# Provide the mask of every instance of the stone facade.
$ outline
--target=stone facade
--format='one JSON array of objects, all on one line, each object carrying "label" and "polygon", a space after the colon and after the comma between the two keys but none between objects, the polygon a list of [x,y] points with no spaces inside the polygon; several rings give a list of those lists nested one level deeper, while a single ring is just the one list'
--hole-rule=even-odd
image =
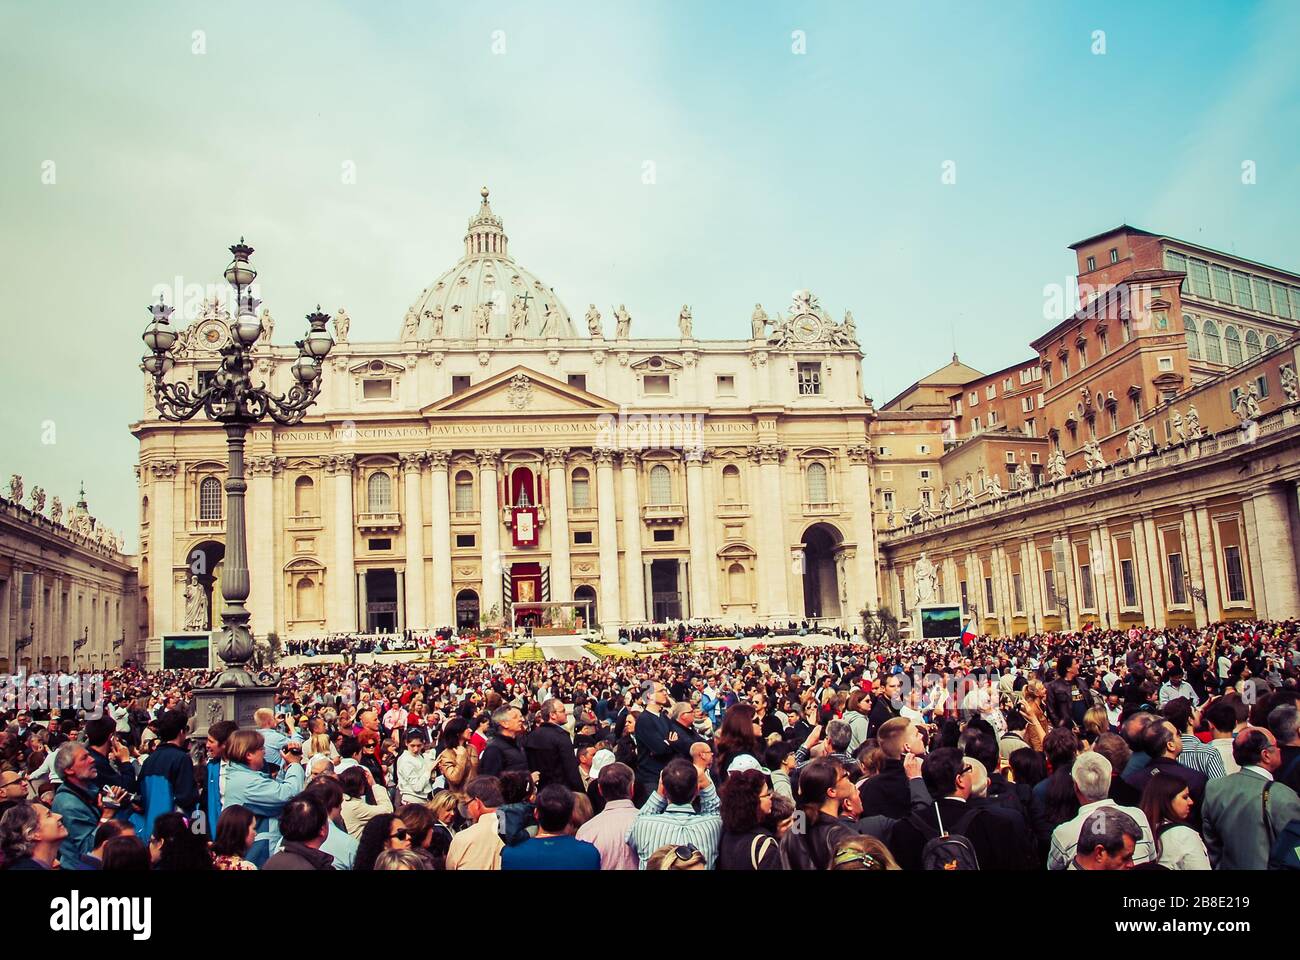
[{"label": "stone facade", "polygon": [[[592,304],[578,333],[556,294],[508,256],[505,232],[485,197],[465,239],[465,257],[420,294],[391,343],[338,342],[326,362],[322,395],[308,419],[293,428],[260,423],[248,434],[247,504],[252,630],[292,638],[339,632],[420,629],[493,620],[513,601],[587,599],[602,629],[700,616],[740,622],[780,622],[814,616],[845,625],[877,602],[868,431],[874,412],[861,393],[861,354],[851,316],[838,323],[804,290],[783,311],[736,317],[737,340],[696,341],[688,309],[654,324],[674,336],[633,338],[631,313],[621,304],[605,320]],[[224,434],[201,420],[180,424],[159,420],[145,393],[145,415],[132,429],[140,444],[141,582],[148,592],[149,638],[181,628],[183,586],[191,575],[218,597],[224,544]],[[296,350],[261,344],[254,352],[258,377],[283,390]],[[197,384],[217,362],[201,328],[171,375]],[[200,328],[223,311],[213,303],[194,324]]]}]

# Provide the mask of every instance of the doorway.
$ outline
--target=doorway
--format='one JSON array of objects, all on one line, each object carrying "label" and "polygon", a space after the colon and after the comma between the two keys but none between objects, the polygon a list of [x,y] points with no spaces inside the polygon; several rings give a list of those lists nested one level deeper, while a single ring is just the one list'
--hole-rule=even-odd
[{"label": "doorway", "polygon": [[807,530],[802,539],[804,550],[804,572],[803,577],[804,599],[804,616],[809,619],[836,618],[841,615],[840,590],[836,560],[837,538],[825,526],[817,524]]},{"label": "doorway", "polygon": [[475,591],[466,589],[457,593],[455,601],[457,630],[477,629],[479,625],[479,598]]},{"label": "doorway", "polygon": [[680,562],[674,559],[655,559],[651,564],[652,615],[654,622],[659,623],[682,619],[683,611],[680,577]]},{"label": "doorway", "polygon": [[366,607],[365,621],[367,633],[394,633],[397,628],[397,583],[396,572],[390,568],[370,570],[365,571]]}]

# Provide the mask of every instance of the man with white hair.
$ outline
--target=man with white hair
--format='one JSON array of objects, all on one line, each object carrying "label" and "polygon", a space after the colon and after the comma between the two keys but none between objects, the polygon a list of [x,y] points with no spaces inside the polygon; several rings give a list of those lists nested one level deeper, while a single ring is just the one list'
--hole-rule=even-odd
[{"label": "man with white hair", "polygon": [[1140,827],[1142,838],[1136,844],[1132,863],[1141,864],[1156,859],[1153,833],[1145,815],[1139,808],[1119,805],[1108,796],[1112,783],[1112,765],[1106,757],[1097,752],[1085,752],[1076,759],[1071,770],[1071,777],[1080,806],[1079,811],[1075,818],[1060,825],[1054,829],[1047,865],[1049,870],[1065,870],[1074,861],[1080,842],[1080,835],[1086,821],[1099,810],[1110,808],[1129,816]]}]

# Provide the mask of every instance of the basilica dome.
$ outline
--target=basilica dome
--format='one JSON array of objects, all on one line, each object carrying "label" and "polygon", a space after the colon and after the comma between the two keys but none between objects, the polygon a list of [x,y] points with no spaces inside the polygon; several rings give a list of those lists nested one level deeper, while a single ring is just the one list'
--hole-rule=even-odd
[{"label": "basilica dome", "polygon": [[401,340],[441,338],[471,340],[481,336],[493,339],[576,338],[569,314],[552,289],[508,254],[508,240],[500,218],[490,208],[486,186],[479,210],[469,221],[463,257],[424,290],[408,310],[403,323]]}]

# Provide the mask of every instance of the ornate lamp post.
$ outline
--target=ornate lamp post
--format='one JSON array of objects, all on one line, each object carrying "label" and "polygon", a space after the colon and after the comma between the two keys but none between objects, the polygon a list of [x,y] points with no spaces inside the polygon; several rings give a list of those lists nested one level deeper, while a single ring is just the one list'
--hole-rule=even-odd
[{"label": "ornate lamp post", "polygon": [[150,352],[143,359],[141,369],[153,376],[155,401],[160,418],[185,422],[203,410],[209,419],[224,424],[227,437],[229,467],[226,483],[228,528],[222,591],[225,605],[221,615],[221,628],[212,632],[213,643],[226,668],[214,681],[213,688],[257,687],[257,683],[245,666],[255,651],[248,625],[250,614],[244,605],[250,590],[245,519],[244,445],[249,426],[268,417],[284,425],[299,424],[320,393],[322,362],[334,344],[325,327],[329,316],[318,309],[307,317],[311,328],[304,339],[296,342],[301,354],[291,368],[295,382],[285,394],[273,394],[264,383],[255,386],[248,373],[254,368],[250,352],[263,331],[256,311],[260,303],[248,289],[258,275],[249,262],[253,249],[242,241],[229,248],[233,258],[223,276],[235,290],[236,315],[229,325],[231,340],[221,351],[221,366],[208,386],[193,392],[187,383],[168,383],[163,378],[175,362],[169,352],[178,338],[168,321],[174,309],[161,301],[149,308],[153,318],[142,337]]}]

